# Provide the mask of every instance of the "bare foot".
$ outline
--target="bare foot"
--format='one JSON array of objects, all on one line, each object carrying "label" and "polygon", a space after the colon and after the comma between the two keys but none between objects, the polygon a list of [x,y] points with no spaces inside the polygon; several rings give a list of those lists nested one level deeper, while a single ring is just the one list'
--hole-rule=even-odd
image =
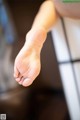
[{"label": "bare foot", "polygon": [[31,31],[27,34],[26,41],[23,47],[17,56],[15,60],[14,67],[14,76],[16,80],[19,84],[21,84],[26,87],[27,86],[31,85],[37,76],[39,75],[41,67],[40,60],[40,55],[41,49],[46,38],[46,33],[44,29],[40,29],[36,30],[32,29],[33,30],[29,30]]}]

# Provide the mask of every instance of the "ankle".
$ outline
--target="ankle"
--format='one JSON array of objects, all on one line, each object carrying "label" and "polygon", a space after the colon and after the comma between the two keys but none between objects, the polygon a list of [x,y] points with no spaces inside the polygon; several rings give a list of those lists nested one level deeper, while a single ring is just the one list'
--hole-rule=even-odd
[{"label": "ankle", "polygon": [[29,44],[33,47],[39,49],[37,48],[41,49],[46,39],[47,35],[47,33],[45,29],[44,28],[40,28],[34,29],[34,28],[30,30],[26,36],[26,40],[25,44]]}]

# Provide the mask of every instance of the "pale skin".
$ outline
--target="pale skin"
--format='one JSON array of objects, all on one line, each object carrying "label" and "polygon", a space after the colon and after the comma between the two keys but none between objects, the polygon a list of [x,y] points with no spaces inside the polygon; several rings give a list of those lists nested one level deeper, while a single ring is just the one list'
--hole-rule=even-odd
[{"label": "pale skin", "polygon": [[17,56],[15,60],[14,67],[14,75],[15,79],[17,82],[25,87],[26,87],[32,84],[33,82],[39,74],[41,69],[40,55],[41,51],[41,50],[46,39],[47,35],[48,32],[55,23],[57,19],[57,15],[55,10],[54,3],[52,0],[48,0],[44,2],[40,7],[40,9],[36,16],[31,29],[27,34],[26,36],[26,40],[23,47],[22,48]]}]

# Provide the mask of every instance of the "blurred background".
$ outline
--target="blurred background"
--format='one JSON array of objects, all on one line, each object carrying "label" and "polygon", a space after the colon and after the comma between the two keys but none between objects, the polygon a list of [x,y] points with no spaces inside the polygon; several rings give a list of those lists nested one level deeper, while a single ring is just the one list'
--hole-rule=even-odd
[{"label": "blurred background", "polygon": [[[60,73],[59,65],[58,60],[56,56],[55,46],[53,43],[54,38],[55,34],[53,34],[54,30],[53,31],[48,33],[48,36],[41,53],[41,59],[42,67],[41,72],[40,74],[32,85],[26,88],[23,87],[17,84],[14,79],[13,74],[13,70],[14,62],[15,58],[19,51],[22,47],[25,41],[25,38],[26,34],[30,29],[33,22],[35,16],[43,0],[0,0],[0,114],[6,114],[6,116],[7,120],[45,120],[43,119],[50,120],[70,120],[70,117],[69,108],[66,101],[64,89],[63,84]],[[64,54],[65,58],[67,57]],[[79,119],[74,119],[77,120]]]}]

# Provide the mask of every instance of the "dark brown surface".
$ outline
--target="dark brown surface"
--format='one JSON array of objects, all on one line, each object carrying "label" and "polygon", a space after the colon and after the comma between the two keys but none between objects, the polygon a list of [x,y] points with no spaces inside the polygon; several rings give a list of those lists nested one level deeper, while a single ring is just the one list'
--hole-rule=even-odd
[{"label": "dark brown surface", "polygon": [[[20,97],[17,89],[16,93],[17,91],[17,96],[13,97],[16,101],[17,98],[19,98],[21,103],[19,106],[13,104],[12,99],[7,100],[7,103],[6,101],[2,101],[2,103],[0,103],[1,106],[2,104],[2,109],[4,106],[6,107],[5,112],[7,111],[8,112],[14,116],[14,120],[18,120],[19,119],[17,115],[17,113],[24,117],[25,113],[25,106],[26,108],[26,114],[27,120],[29,119],[30,120],[45,120],[43,119],[50,120],[64,120],[64,118],[67,112],[67,108],[66,103],[64,98],[64,94],[62,92],[62,85],[60,79],[57,63],[52,41],[51,34],[49,33],[46,41],[43,48],[41,53],[41,57],[42,67],[41,72],[37,79],[35,81],[30,87],[26,88],[26,91],[29,93],[25,95],[24,90]],[[12,57],[13,63],[16,56],[23,45],[25,40],[25,36],[31,27],[34,17],[37,12],[42,1],[40,0],[39,1],[35,0],[27,0],[7,0],[7,2],[9,6],[10,11],[12,15],[13,20],[15,25],[18,36],[13,46],[13,48]],[[14,96],[14,89],[12,94],[11,92],[11,96]],[[23,87],[20,89],[23,90]],[[58,93],[56,92],[57,90],[58,92]],[[8,119],[11,120],[13,119]],[[21,119],[24,120],[26,119]],[[50,88],[50,92],[49,90]],[[26,99],[25,97],[26,95]],[[28,108],[29,106],[29,110]],[[21,113],[22,111],[22,115]],[[29,116],[28,115],[29,112]],[[30,91],[27,91],[28,90]],[[16,99],[15,98],[16,97]]]},{"label": "dark brown surface", "polygon": [[[42,2],[41,0],[38,2],[35,0],[33,5],[33,3],[32,0],[25,2],[25,0],[22,2],[21,0],[19,1],[17,0],[16,2],[10,1],[9,6],[10,4],[10,10],[11,10],[15,25],[17,30],[18,36],[18,38],[14,45],[13,50],[13,57],[14,59],[16,55],[23,45],[25,41],[25,36],[26,34],[30,29],[35,16],[38,10],[40,5]],[[44,84],[51,87],[61,88],[61,85],[59,73],[56,60],[54,49],[52,41],[51,34],[49,33],[46,41],[43,47],[41,55],[41,59],[42,67],[41,72],[38,78],[39,79],[41,79],[37,81],[41,82],[41,85],[45,85]]]}]

